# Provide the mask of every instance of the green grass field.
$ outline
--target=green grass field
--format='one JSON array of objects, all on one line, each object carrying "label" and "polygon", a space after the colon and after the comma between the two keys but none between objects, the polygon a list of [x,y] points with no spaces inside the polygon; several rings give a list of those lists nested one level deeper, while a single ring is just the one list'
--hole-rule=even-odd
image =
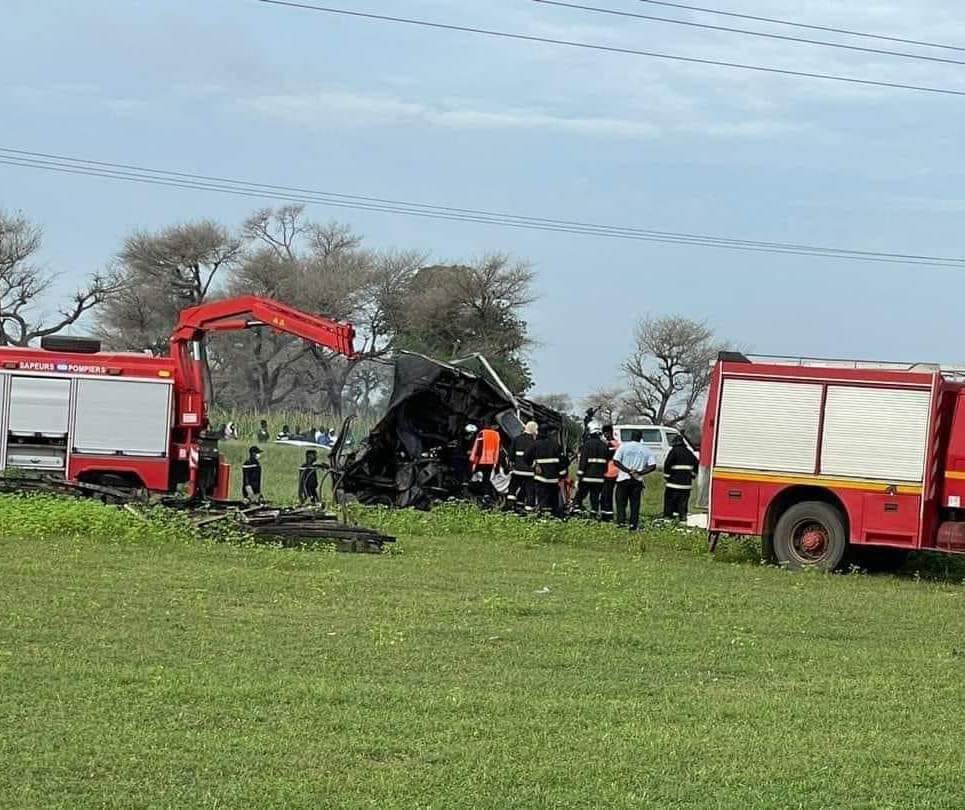
[{"label": "green grass field", "polygon": [[754,550],[728,543],[716,560],[706,555],[701,535],[651,527],[642,544],[616,532],[571,523],[565,528],[447,508],[431,515],[371,512],[366,519],[399,533],[398,549],[383,556],[345,555],[197,541],[175,522],[150,523],[99,504],[0,499],[0,807],[439,807],[814,807],[960,808],[965,796],[965,570],[941,565],[934,577],[794,574],[754,563]]}]

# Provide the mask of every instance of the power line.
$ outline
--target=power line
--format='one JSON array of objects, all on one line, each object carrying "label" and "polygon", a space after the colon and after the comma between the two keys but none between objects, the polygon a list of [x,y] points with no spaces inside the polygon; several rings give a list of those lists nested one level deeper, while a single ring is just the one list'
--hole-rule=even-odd
[{"label": "power line", "polygon": [[501,31],[408,18],[354,11],[285,0],[257,0],[263,4],[300,9],[331,14],[435,29],[470,33],[505,39],[563,46],[603,52],[654,58],[687,63],[796,77],[834,81],[864,86],[879,87],[954,96],[965,96],[965,90],[960,90],[842,76],[838,75],[754,65],[598,44]]},{"label": "power line", "polygon": [[798,28],[899,43],[961,52],[965,52],[965,47],[879,34],[863,32],[849,29],[805,23],[742,13],[733,12],[716,9],[660,0],[637,0],[642,3],[721,16],[775,24]]},{"label": "power line", "polygon": [[667,23],[683,26],[745,35],[802,44],[807,44],[842,49],[851,51],[919,60],[930,62],[957,65],[965,65],[963,60],[931,56],[901,51],[896,51],[879,48],[867,47],[787,35],[778,34],[697,22],[573,3],[556,0],[532,0],[536,3],[628,18]]},{"label": "power line", "polygon": [[0,147],[0,164],[70,175],[86,176],[189,190],[209,191],[249,198],[296,202],[425,218],[576,235],[614,238],[660,244],[733,250],[755,253],[765,253],[944,268],[965,269],[965,258],[860,250],[793,243],[773,242],[600,224],[578,221],[525,216],[482,210],[433,205],[232,179],[208,175],[169,171],[128,164],[84,159],[39,152]]}]

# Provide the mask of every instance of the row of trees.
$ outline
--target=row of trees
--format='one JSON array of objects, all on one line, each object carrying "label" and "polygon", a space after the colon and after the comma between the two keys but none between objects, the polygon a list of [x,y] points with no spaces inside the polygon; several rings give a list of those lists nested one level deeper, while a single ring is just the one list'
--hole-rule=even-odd
[{"label": "row of trees", "polygon": [[41,243],[41,232],[21,216],[0,215],[0,345],[26,345],[34,339],[66,329],[93,309],[93,330],[108,348],[163,352],[180,309],[226,296],[253,294],[285,301],[305,310],[352,322],[358,331],[358,358],[351,360],[267,330],[211,336],[209,351],[219,404],[263,412],[284,407],[341,416],[347,405],[364,410],[385,390],[387,356],[404,348],[447,359],[479,352],[485,354],[512,387],[523,392],[533,384],[525,356],[532,343],[522,311],[535,300],[533,270],[505,255],[490,255],[472,264],[428,265],[426,254],[415,251],[371,250],[347,225],[313,223],[299,205],[256,211],[237,233],[211,220],[179,225],[155,233],[137,232],[127,238],[107,272],[93,276],[55,320],[48,323],[37,314],[54,279],[33,261]]},{"label": "row of trees", "polygon": [[[347,407],[364,412],[388,391],[389,358],[396,350],[412,350],[443,359],[483,353],[514,390],[525,393],[533,384],[527,357],[533,343],[524,317],[526,308],[536,300],[534,271],[528,264],[497,253],[472,264],[429,264],[426,252],[370,249],[346,224],[312,222],[299,204],[258,210],[235,232],[211,220],[182,224],[156,232],[136,232],[127,238],[107,271],[93,275],[52,318],[42,318],[42,308],[56,278],[35,261],[43,239],[40,229],[21,216],[0,213],[0,344],[25,346],[36,339],[65,330],[89,314],[93,330],[109,348],[163,352],[181,309],[222,297],[251,294],[273,298],[356,324],[359,356],[351,360],[266,329],[211,336],[209,352],[219,405],[262,412],[280,409],[312,411],[339,418]],[[579,405],[597,409],[606,420],[638,420],[682,426],[694,423],[708,384],[712,361],[723,347],[706,323],[676,316],[644,319],[635,331],[632,352],[623,364],[625,384],[596,392]],[[564,411],[578,410],[568,395],[549,395],[542,401]]]}]

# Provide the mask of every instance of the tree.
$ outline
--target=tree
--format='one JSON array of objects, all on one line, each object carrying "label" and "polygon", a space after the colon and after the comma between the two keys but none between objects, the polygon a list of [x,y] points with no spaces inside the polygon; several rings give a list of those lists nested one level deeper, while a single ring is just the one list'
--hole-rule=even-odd
[{"label": "tree", "polygon": [[626,401],[627,393],[623,388],[615,387],[611,388],[601,388],[583,399],[583,407],[596,411],[596,418],[599,422],[612,424],[619,420],[626,408]]},{"label": "tree", "polygon": [[525,392],[533,384],[525,352],[533,345],[522,311],[537,299],[534,290],[535,273],[527,263],[515,261],[503,254],[493,254],[472,265],[436,265],[419,269],[404,292],[386,313],[397,347],[420,352],[444,360],[451,360],[477,353],[485,355],[509,387],[516,392]]},{"label": "tree", "polygon": [[362,248],[362,238],[340,223],[321,225],[306,220],[303,206],[290,205],[278,209],[260,209],[242,227],[250,248],[244,261],[229,270],[227,294],[257,294],[288,302],[304,310],[352,322],[357,331],[357,356],[353,359],[265,330],[219,338],[215,343],[221,363],[215,378],[221,402],[265,411],[283,404],[325,413],[339,419],[347,402],[364,409],[387,376],[372,366],[391,351],[392,336],[387,329],[387,313],[424,260],[423,254],[408,252],[375,252]]},{"label": "tree", "polygon": [[715,340],[713,332],[705,322],[691,320],[680,315],[658,318],[644,318],[635,329],[635,345],[632,353],[623,366],[629,382],[628,408],[656,424],[677,425],[687,422],[691,418],[708,388],[712,366],[717,354],[727,346]]},{"label": "tree", "polygon": [[118,273],[123,285],[118,294],[105,304],[98,320],[98,330],[107,343],[117,348],[164,351],[181,309],[201,303],[215,294],[222,271],[236,265],[243,256],[243,242],[221,225],[206,220],[169,227],[158,233],[137,232],[127,238],[117,258]]},{"label": "tree", "polygon": [[86,284],[75,292],[68,303],[59,309],[56,318],[49,322],[36,311],[41,300],[50,290],[57,278],[32,261],[42,244],[42,229],[30,223],[23,215],[13,215],[0,211],[0,345],[27,346],[31,341],[60,332],[79,321],[86,313],[108,300],[118,289],[118,279],[110,273],[91,275]]},{"label": "tree", "polygon": [[573,412],[574,406],[571,396],[566,393],[549,393],[533,397],[533,401],[548,408],[552,409],[564,414],[569,414]]}]

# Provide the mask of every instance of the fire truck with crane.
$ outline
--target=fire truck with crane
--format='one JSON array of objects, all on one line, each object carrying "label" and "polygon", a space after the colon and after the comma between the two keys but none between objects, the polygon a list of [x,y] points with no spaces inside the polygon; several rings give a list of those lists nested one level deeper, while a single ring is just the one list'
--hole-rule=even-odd
[{"label": "fire truck with crane", "polygon": [[299,338],[351,358],[355,333],[352,325],[303,312],[278,302],[251,295],[199,304],[182,312],[171,337],[169,357],[159,357],[146,354],[102,352],[97,340],[56,336],[45,338],[39,348],[0,347],[0,470],[31,470],[73,482],[167,494],[183,489],[189,498],[228,500],[231,469],[218,450],[217,437],[208,430],[208,410],[212,395],[205,343],[207,334],[264,327]]},{"label": "fire truck with crane", "polygon": [[761,537],[767,557],[793,568],[813,567],[829,570],[842,566],[851,551],[870,561],[918,550],[965,554],[965,371],[932,365],[745,356],[739,353],[723,353],[714,367],[703,428],[699,481],[700,497],[708,507],[708,526],[713,546],[721,534]]}]

